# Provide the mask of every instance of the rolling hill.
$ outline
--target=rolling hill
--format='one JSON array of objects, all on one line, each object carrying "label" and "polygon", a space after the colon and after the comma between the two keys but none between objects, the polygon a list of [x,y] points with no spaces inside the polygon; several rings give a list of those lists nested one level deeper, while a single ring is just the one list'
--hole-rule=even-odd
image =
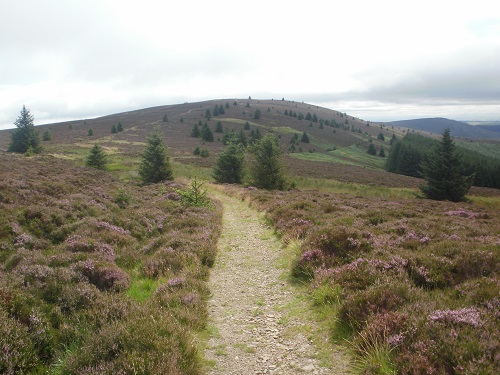
[{"label": "rolling hill", "polygon": [[482,139],[500,139],[500,134],[496,132],[483,127],[473,126],[463,122],[442,118],[422,118],[420,119],[394,121],[386,123],[386,125],[391,126],[404,127],[406,128],[424,131],[436,134],[441,134],[448,127],[454,137]]}]

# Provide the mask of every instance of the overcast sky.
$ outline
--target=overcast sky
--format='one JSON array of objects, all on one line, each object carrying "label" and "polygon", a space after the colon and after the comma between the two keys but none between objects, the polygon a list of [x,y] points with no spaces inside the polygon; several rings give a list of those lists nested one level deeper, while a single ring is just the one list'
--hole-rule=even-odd
[{"label": "overcast sky", "polygon": [[446,117],[459,120],[500,120],[500,5],[497,0],[368,1],[297,1],[251,0],[247,1],[59,0],[0,0],[0,128],[11,127],[24,104],[35,117],[35,124],[93,117],[152,106],[221,98],[282,98],[321,105],[372,121],[382,121],[423,117]]}]

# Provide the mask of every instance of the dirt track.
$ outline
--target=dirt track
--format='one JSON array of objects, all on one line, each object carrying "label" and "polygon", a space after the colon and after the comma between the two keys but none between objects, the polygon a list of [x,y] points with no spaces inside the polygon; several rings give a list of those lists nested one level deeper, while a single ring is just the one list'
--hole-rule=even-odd
[{"label": "dirt track", "polygon": [[210,278],[212,297],[209,302],[209,329],[211,335],[204,355],[213,366],[208,370],[208,374],[347,374],[348,362],[347,357],[340,352],[329,351],[327,368],[320,363],[318,345],[325,346],[326,335],[321,336],[322,343],[312,342],[311,337],[317,337],[307,333],[319,329],[307,318],[308,310],[307,303],[297,295],[297,289],[288,283],[285,274],[287,269],[279,267],[278,263],[284,252],[278,239],[272,234],[272,230],[265,225],[256,212],[245,203],[218,192],[217,197],[224,204],[223,231],[219,243],[218,256]]}]

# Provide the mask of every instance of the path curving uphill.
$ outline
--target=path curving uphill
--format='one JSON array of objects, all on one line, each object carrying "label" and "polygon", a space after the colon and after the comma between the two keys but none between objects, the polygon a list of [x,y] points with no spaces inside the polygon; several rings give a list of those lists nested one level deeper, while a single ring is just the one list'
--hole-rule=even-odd
[{"label": "path curving uphill", "polygon": [[[310,320],[304,321],[304,314],[307,320],[307,304],[303,299],[297,298],[297,290],[286,281],[286,271],[278,265],[284,252],[279,241],[259,217],[258,213],[242,201],[219,192],[215,192],[216,196],[223,204],[224,209],[222,234],[218,246],[218,255],[210,277],[210,288],[213,293],[208,305],[209,311],[209,330],[211,334],[205,352],[205,357],[211,365],[208,373],[213,375],[238,374],[343,374],[348,372],[348,358],[340,352],[328,351],[326,362],[318,349],[318,345],[325,346],[326,334],[322,337],[323,343],[312,342],[308,333],[318,328]],[[320,357],[329,365],[325,368],[320,362]]]}]

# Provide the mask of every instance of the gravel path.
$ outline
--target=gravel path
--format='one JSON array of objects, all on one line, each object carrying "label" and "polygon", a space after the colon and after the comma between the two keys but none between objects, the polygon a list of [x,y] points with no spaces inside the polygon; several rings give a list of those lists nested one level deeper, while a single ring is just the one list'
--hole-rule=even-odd
[{"label": "gravel path", "polygon": [[323,343],[313,343],[307,332],[318,328],[310,321],[304,321],[304,313],[307,317],[307,302],[297,298],[297,290],[286,281],[285,270],[279,267],[279,260],[284,251],[270,229],[259,218],[258,213],[239,200],[217,192],[216,197],[224,204],[223,231],[219,243],[218,256],[210,277],[210,286],[212,297],[209,302],[209,330],[211,334],[205,353],[206,359],[214,365],[208,370],[209,374],[232,374],[236,375],[259,374],[347,374],[348,359],[340,352],[329,351],[327,355],[330,369],[321,365],[317,345],[325,346],[326,335],[322,337]]}]

